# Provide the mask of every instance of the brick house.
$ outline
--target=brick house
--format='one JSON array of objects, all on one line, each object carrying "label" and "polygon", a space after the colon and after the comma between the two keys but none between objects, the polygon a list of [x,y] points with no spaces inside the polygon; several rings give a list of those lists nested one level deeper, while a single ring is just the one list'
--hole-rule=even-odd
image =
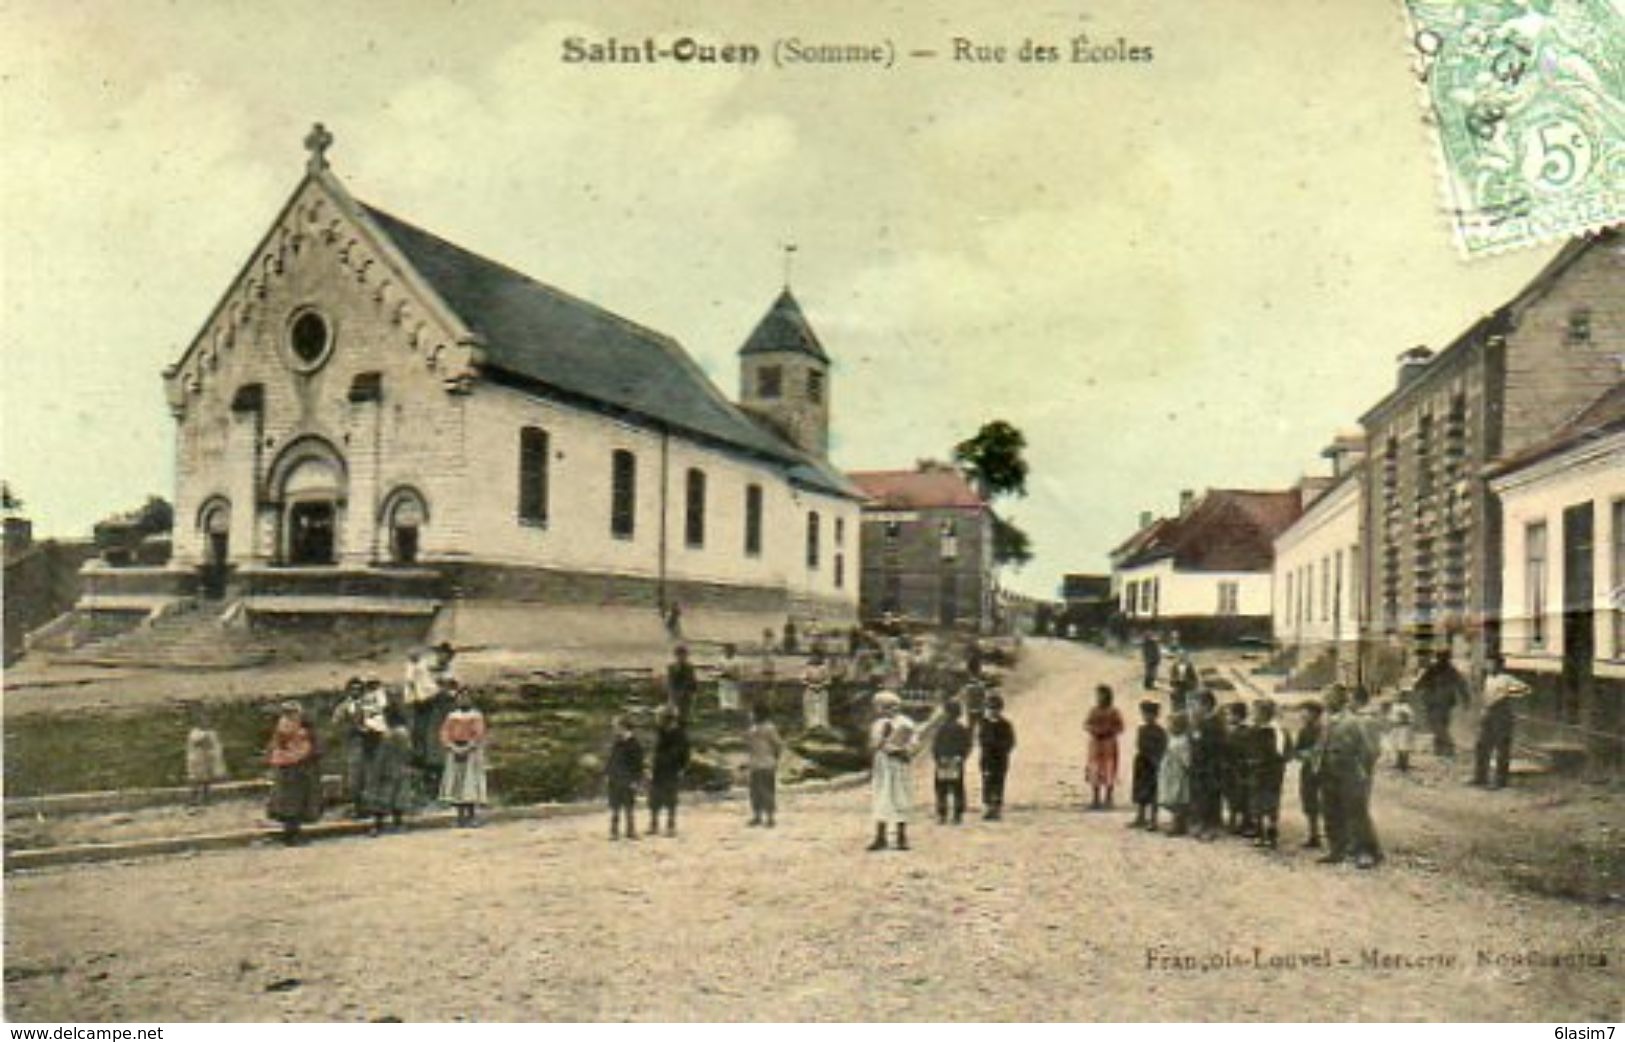
[{"label": "brick house", "polygon": [[1446,647],[1481,676],[1486,653],[1497,646],[1501,604],[1501,516],[1484,478],[1485,467],[1517,454],[1552,434],[1618,380],[1625,348],[1625,259],[1618,230],[1572,240],[1520,294],[1476,322],[1436,356],[1421,347],[1402,354],[1397,388],[1362,416],[1369,457],[1364,479],[1361,533],[1364,602],[1363,671],[1367,684],[1382,685],[1414,672],[1423,653]]},{"label": "brick house", "polygon": [[787,289],[740,351],[741,401],[725,398],[675,341],[460,247],[352,197],[325,162],[326,132],[312,133],[308,171],[183,355],[164,375],[176,427],[177,486],[174,561],[160,576],[100,575],[100,593],[118,599],[202,594],[239,603],[251,617],[305,612],[401,612],[476,617],[475,606],[549,604],[702,607],[772,616],[855,618],[858,592],[844,570],[858,538],[859,493],[827,459],[830,360]]},{"label": "brick house", "polygon": [[1159,518],[1143,515],[1140,529],[1111,552],[1112,580],[1120,609],[1132,627],[1177,630],[1186,645],[1225,643],[1245,637],[1266,638],[1271,626],[1273,540],[1300,516],[1304,495],[1296,488],[1278,491],[1211,489],[1199,498],[1189,491],[1181,494],[1179,515]]},{"label": "brick house", "polygon": [[866,497],[862,513],[860,612],[867,620],[893,615],[915,623],[987,630],[993,625],[995,597],[993,511],[957,470],[944,464],[927,464],[913,470],[854,472],[848,476]]},{"label": "brick house", "polygon": [[1530,683],[1534,693],[1520,708],[1526,736],[1549,746],[1566,746],[1584,752],[1590,771],[1600,776],[1625,769],[1625,557],[1625,384],[1623,380],[1553,435],[1487,470],[1490,487],[1499,505],[1502,520],[1500,646],[1509,668]]}]

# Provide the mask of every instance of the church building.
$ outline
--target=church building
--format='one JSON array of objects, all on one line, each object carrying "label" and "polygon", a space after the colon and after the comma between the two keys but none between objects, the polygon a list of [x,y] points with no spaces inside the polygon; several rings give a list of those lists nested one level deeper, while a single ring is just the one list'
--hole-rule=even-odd
[{"label": "church building", "polygon": [[436,632],[454,630],[461,641],[481,605],[583,604],[745,613],[757,617],[852,620],[857,607],[856,561],[861,493],[828,461],[831,360],[787,287],[739,351],[740,401],[721,394],[676,341],[481,256],[351,197],[325,160],[331,137],[318,124],[306,142],[310,153],[307,173],[183,356],[164,373],[177,441],[175,548],[169,575],[195,579],[195,594],[240,604],[250,618],[279,614],[397,612],[437,615]]}]

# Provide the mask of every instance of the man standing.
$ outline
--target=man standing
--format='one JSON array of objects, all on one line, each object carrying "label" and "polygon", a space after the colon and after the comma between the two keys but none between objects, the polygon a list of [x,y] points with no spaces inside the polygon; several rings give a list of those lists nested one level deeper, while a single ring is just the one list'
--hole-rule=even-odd
[{"label": "man standing", "polygon": [[1140,650],[1144,667],[1144,674],[1143,687],[1147,690],[1153,690],[1156,685],[1156,679],[1161,658],[1161,649],[1155,636],[1148,631],[1142,637]]},{"label": "man standing", "polygon": [[1454,756],[1455,746],[1450,730],[1451,716],[1456,704],[1464,704],[1467,700],[1468,687],[1465,677],[1453,666],[1449,650],[1440,650],[1415,682],[1415,690],[1426,716],[1433,738],[1433,752],[1440,756]]},{"label": "man standing", "polygon": [[698,690],[697,674],[689,659],[689,651],[685,645],[677,645],[673,662],[668,666],[666,682],[668,704],[676,711],[678,723],[685,728],[689,725],[694,700]]},{"label": "man standing", "polygon": [[[1489,674],[1484,685],[1483,706],[1475,751],[1475,770],[1472,784],[1499,789],[1508,783],[1510,758],[1515,726],[1515,702],[1530,692],[1529,686],[1506,672],[1503,658],[1498,655],[1491,658]],[[1493,781],[1490,775],[1491,756],[1496,760]]]},{"label": "man standing", "polygon": [[1320,779],[1328,850],[1318,861],[1331,864],[1343,862],[1353,853],[1358,868],[1367,869],[1375,866],[1380,855],[1369,807],[1369,747],[1364,724],[1350,709],[1348,695],[1341,687],[1334,685],[1325,699],[1329,716],[1323,741],[1317,749],[1318,758],[1317,773]]}]

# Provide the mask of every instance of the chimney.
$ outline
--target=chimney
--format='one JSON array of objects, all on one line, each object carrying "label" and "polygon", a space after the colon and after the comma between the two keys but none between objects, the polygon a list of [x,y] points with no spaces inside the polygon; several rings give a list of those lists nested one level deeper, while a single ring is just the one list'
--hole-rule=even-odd
[{"label": "chimney", "polygon": [[1433,356],[1433,352],[1425,346],[1416,346],[1398,355],[1399,365],[1397,387],[1404,388],[1425,370]]},{"label": "chimney", "polygon": [[1149,527],[1153,521],[1153,515],[1151,511],[1142,511],[1139,518],[1139,530],[1143,530]]},{"label": "chimney", "polygon": [[1195,502],[1195,495],[1193,490],[1187,489],[1180,491],[1179,498],[1179,515],[1183,516],[1189,513]]}]

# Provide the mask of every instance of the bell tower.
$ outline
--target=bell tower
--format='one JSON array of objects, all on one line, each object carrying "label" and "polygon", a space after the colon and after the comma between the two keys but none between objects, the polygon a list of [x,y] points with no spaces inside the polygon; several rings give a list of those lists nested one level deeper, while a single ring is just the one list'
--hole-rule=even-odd
[{"label": "bell tower", "polygon": [[830,410],[830,360],[787,284],[740,350],[740,405],[773,427],[794,444],[818,458],[827,457]]}]

